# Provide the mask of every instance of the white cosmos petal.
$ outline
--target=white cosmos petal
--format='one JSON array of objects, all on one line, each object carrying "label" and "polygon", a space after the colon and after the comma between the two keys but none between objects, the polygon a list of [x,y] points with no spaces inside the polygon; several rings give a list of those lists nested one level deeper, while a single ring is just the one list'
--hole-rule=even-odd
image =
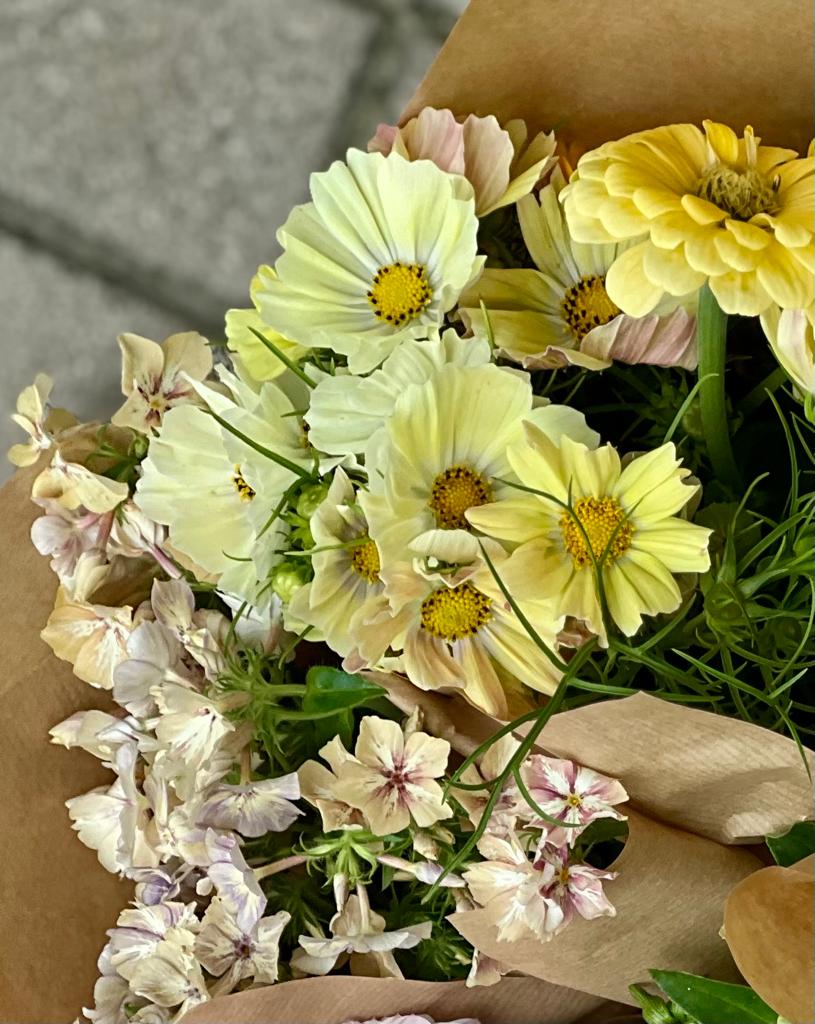
[{"label": "white cosmos petal", "polygon": [[381,367],[367,377],[340,374],[325,377],[312,392],[309,411],[306,415],[310,428],[310,440],[318,450],[336,454],[357,454],[365,452],[372,437],[387,421],[399,396],[410,384],[421,384],[437,369],[446,364],[462,366],[483,365],[491,361],[488,342],[460,338],[453,329],[444,332],[440,339],[424,341],[410,339],[404,342],[390,354]]},{"label": "white cosmos petal", "polygon": [[[275,330],[306,345],[327,346],[348,356],[351,373],[372,371],[405,338],[431,336],[483,261],[476,254],[477,224],[472,189],[463,178],[445,173],[429,161],[408,162],[396,154],[386,158],[379,154],[349,150],[346,163],[336,162],[325,172],[311,176],[312,203],[295,209],[277,236],[284,250],[276,265],[277,277],[265,279],[256,296],[262,318]],[[428,304],[398,327],[376,317],[367,295],[378,269],[397,263],[424,266],[431,291]]]}]

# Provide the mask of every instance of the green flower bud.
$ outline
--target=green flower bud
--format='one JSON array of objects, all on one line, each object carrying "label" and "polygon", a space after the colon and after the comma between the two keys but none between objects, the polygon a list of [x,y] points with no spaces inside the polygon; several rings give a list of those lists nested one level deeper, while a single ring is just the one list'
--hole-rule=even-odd
[{"label": "green flower bud", "polygon": [[271,577],[271,584],[273,592],[285,603],[289,603],[302,586],[309,582],[310,574],[310,567],[305,564],[300,564],[290,561],[283,561],[272,570]]},{"label": "green flower bud", "polygon": [[677,1016],[673,1010],[673,1004],[669,1005],[662,999],[649,993],[640,985],[630,985],[628,991],[642,1010],[643,1018],[646,1024],[678,1024],[676,1023],[689,1020],[684,1014]]},{"label": "green flower bud", "polygon": [[307,485],[301,492],[297,500],[296,507],[297,514],[307,519],[311,517],[325,498],[328,492],[329,484],[325,483]]},{"label": "green flower bud", "polygon": [[744,613],[737,597],[727,583],[717,582],[708,591],[705,598],[705,611],[708,623],[713,630],[726,631],[734,625],[743,621]]}]

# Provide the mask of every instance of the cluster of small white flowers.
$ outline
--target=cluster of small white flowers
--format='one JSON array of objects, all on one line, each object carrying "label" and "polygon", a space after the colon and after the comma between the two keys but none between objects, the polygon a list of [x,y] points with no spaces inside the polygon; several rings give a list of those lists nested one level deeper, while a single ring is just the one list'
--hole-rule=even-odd
[{"label": "cluster of small white flowers", "polygon": [[[230,622],[218,612],[195,610],[192,590],[184,581],[153,582],[151,601],[139,607],[115,640],[99,641],[95,661],[101,677],[110,678],[114,697],[127,714],[123,717],[96,710],[79,712],[50,730],[54,743],[80,747],[99,757],[117,775],[113,783],[68,801],[68,811],[81,840],[96,851],[104,868],[136,881],[135,900],[120,916],[99,959],[100,977],[95,990],[96,1006],[85,1015],[98,1024],[121,1024],[128,1019],[153,1024],[178,1018],[192,1006],[216,994],[229,992],[246,979],[270,984],[277,979],[278,942],[290,916],[284,911],[265,917],[266,897],[241,851],[241,838],[283,831],[302,813],[293,802],[300,797],[297,775],[251,782],[250,732],[229,722],[227,699],[211,686],[223,665],[223,644]],[[245,767],[243,784],[228,784],[224,779],[238,763]],[[89,631],[108,621],[105,610],[98,607]]]}]

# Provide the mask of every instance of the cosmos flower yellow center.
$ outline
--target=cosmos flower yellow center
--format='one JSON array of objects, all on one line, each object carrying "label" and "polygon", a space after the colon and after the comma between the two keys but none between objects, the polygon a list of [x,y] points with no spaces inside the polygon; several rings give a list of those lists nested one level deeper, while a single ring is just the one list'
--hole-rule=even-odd
[{"label": "cosmos flower yellow center", "polygon": [[436,476],[432,486],[428,506],[433,511],[438,527],[445,529],[470,529],[464,513],[467,509],[485,504],[492,501],[492,492],[489,484],[482,475],[464,465],[454,465]]},{"label": "cosmos flower yellow center", "polygon": [[779,208],[776,183],[770,181],[757,169],[751,167],[741,171],[725,166],[719,165],[706,172],[699,181],[696,195],[712,203],[724,211],[734,220],[747,221],[759,213],[777,213]]},{"label": "cosmos flower yellow center", "polygon": [[597,276],[584,276],[566,292],[561,307],[563,317],[576,341],[580,341],[592,328],[608,323],[622,311],[612,302],[606,291],[604,278]]},{"label": "cosmos flower yellow center", "polygon": [[435,637],[450,642],[473,636],[493,617],[490,610],[491,600],[469,583],[465,582],[453,588],[442,588],[429,595],[421,604],[421,627]]},{"label": "cosmos flower yellow center", "polygon": [[374,276],[371,288],[366,295],[373,309],[376,317],[396,326],[401,326],[419,316],[432,300],[432,290],[428,281],[426,267],[419,264],[405,264],[398,261],[390,265],[381,267]]},{"label": "cosmos flower yellow center", "polygon": [[381,567],[379,553],[375,542],[368,537],[364,542],[353,548],[351,559],[351,569],[368,583],[374,583],[378,581]]},{"label": "cosmos flower yellow center", "polygon": [[560,522],[565,547],[572,557],[575,568],[579,569],[592,564],[592,557],[599,559],[611,543],[605,559],[616,559],[630,548],[634,532],[633,524],[625,520],[625,512],[615,498],[608,497],[584,497],[574,501],[573,514],[567,511],[562,514]]},{"label": "cosmos flower yellow center", "polygon": [[254,489],[248,484],[241,472],[240,466],[235,464],[232,481],[242,501],[250,501],[255,497],[256,493]]},{"label": "cosmos flower yellow center", "polygon": [[577,808],[582,806],[582,800],[580,796],[575,793],[571,793],[568,798],[566,802],[568,806],[572,807]]}]

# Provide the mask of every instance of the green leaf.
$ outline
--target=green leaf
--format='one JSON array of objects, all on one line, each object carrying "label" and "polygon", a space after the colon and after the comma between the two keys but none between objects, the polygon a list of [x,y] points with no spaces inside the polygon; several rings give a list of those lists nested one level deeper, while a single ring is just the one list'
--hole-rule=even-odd
[{"label": "green leaf", "polygon": [[316,714],[353,708],[383,695],[385,691],[380,687],[355,674],[349,674],[330,666],[313,666],[306,675],[306,690],[302,704],[303,712]]},{"label": "green leaf", "polygon": [[778,1014],[768,1006],[749,987],[720,982],[682,972],[652,970],[650,974],[666,995],[683,1010],[702,1024],[777,1024]]},{"label": "green leaf", "polygon": [[781,866],[787,867],[815,853],[815,821],[804,821],[796,824],[785,833],[773,836],[767,836],[765,841],[776,863]]}]

